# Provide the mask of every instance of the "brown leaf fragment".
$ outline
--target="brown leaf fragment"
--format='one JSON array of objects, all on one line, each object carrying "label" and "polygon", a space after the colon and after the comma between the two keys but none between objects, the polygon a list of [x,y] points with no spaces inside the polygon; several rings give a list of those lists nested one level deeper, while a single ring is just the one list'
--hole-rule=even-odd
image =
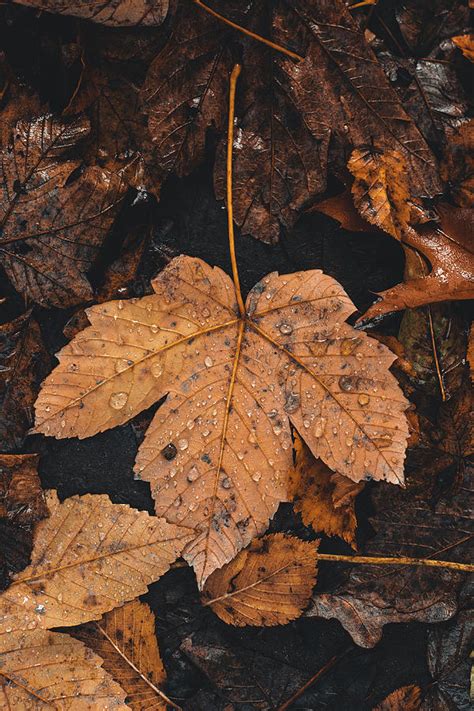
[{"label": "brown leaf fragment", "polygon": [[36,404],[36,431],[58,437],[87,437],[128,421],[168,393],[167,399],[155,415],[137,455],[135,470],[138,477],[150,481],[157,515],[195,530],[195,538],[183,555],[196,569],[201,586],[212,571],[229,561],[256,536],[263,533],[281,501],[287,500],[288,473],[292,463],[290,422],[301,432],[314,455],[323,459],[328,466],[355,481],[372,478],[402,483],[407,424],[403,413],[408,405],[389,370],[395,356],[386,348],[344,322],[355,308],[337,281],[317,270],[286,275],[270,274],[254,287],[247,298],[245,319],[238,315],[233,284],[225,273],[197,259],[182,256],[175,259],[151,282],[155,293],[140,299],[108,302],[87,310],[91,326],[78,334],[59,354],[59,365],[46,380]]},{"label": "brown leaf fragment", "polygon": [[38,628],[45,629],[60,626],[71,626],[99,618],[104,613],[145,592],[148,584],[160,578],[179,555],[190,536],[190,531],[121,504],[112,504],[106,495],[75,496],[60,503],[55,493],[50,491],[47,498],[50,517],[37,524],[30,566],[15,577],[11,585],[0,597],[0,634]]},{"label": "brown leaf fragment", "polygon": [[166,17],[169,6],[169,0],[129,0],[13,0],[14,2],[48,12],[58,14],[70,15],[95,22],[114,27],[141,25],[146,26],[160,25]]},{"label": "brown leaf fragment", "polygon": [[470,373],[471,381],[474,381],[474,324],[471,324],[470,330],[468,338],[468,345],[467,358],[470,368]]},{"label": "brown leaf fragment", "polygon": [[126,186],[120,177],[96,166],[90,166],[79,172],[80,160],[67,158],[67,153],[89,134],[89,122],[83,118],[77,118],[69,123],[64,123],[49,114],[30,120],[19,121],[14,130],[11,145],[2,152],[0,199],[0,259],[9,278],[16,289],[26,297],[43,305],[64,308],[92,298],[92,289],[86,276],[111,225],[118,205],[124,194]]},{"label": "brown leaf fragment", "polygon": [[380,300],[374,303],[358,321],[364,321],[407,308],[415,308],[426,304],[454,300],[465,300],[474,298],[474,253],[472,249],[472,233],[474,210],[455,208],[446,205],[437,207],[440,217],[440,226],[423,225],[406,233],[404,238],[405,242],[423,254],[429,262],[431,268],[427,276],[411,279],[379,293]]},{"label": "brown leaf fragment", "polygon": [[356,232],[371,232],[376,230],[372,224],[363,219],[355,207],[353,198],[350,190],[346,189],[345,191],[335,196],[317,203],[310,211],[320,212],[338,221],[345,230]]},{"label": "brown leaf fragment", "polygon": [[21,448],[34,418],[33,407],[38,391],[40,383],[50,366],[50,358],[43,343],[39,326],[30,311],[10,322],[0,325],[0,450],[4,452],[17,451]]},{"label": "brown leaf fragment", "polygon": [[102,659],[80,642],[65,634],[44,630],[22,631],[0,635],[0,705],[2,709],[11,709],[17,711],[42,711],[47,708],[62,711],[69,709],[76,711],[90,711],[94,709],[121,711],[130,708],[125,703],[125,692],[102,667]]},{"label": "brown leaf fragment", "polygon": [[441,164],[441,175],[448,184],[455,202],[459,207],[472,208],[474,204],[474,119],[471,119],[450,135],[449,140],[445,148],[444,158]]},{"label": "brown leaf fragment", "polygon": [[12,455],[0,454],[0,589],[6,588],[10,580],[10,575],[19,571],[28,564],[32,546],[33,529],[35,523],[48,515],[48,511],[39,477],[36,470],[38,459],[37,455]]},{"label": "brown leaf fragment", "polygon": [[[378,566],[360,565],[348,570],[343,581],[332,591],[313,595],[311,606],[305,615],[338,619],[359,646],[372,647],[381,639],[383,626],[388,623],[416,621],[433,623],[447,620],[456,613],[458,601],[457,593],[465,577],[461,572],[421,567]],[[407,490],[388,488],[382,483],[374,487],[372,499],[376,514],[369,520],[377,534],[361,550],[362,554],[377,556],[401,556],[435,558],[441,555],[460,562],[471,560],[474,535],[472,516],[472,473],[465,469],[457,486],[440,498],[437,477],[430,478],[430,472],[421,472],[417,468],[407,480]]]},{"label": "brown leaf fragment", "polygon": [[237,626],[273,626],[287,623],[299,617],[308,602],[316,580],[316,553],[319,543],[303,541],[295,537],[278,533],[265,536],[252,542],[248,548],[240,552],[234,560],[212,574],[208,579],[202,593],[202,601],[212,609],[225,623]]},{"label": "brown leaf fragment", "polygon": [[356,483],[351,480],[332,471],[320,460],[315,459],[311,452],[298,435],[295,435],[295,465],[290,476],[294,500],[294,511],[300,513],[304,524],[311,527],[318,533],[323,533],[329,536],[339,536],[355,549],[357,547],[355,537],[357,522],[355,511],[355,499],[364,487],[364,483]]},{"label": "brown leaf fragment", "polygon": [[464,56],[472,62],[474,61],[474,35],[471,33],[452,37],[452,40],[457,47],[461,50]]},{"label": "brown leaf fragment", "polygon": [[135,599],[104,615],[102,619],[81,626],[71,631],[71,635],[81,641],[103,661],[103,667],[121,687],[126,693],[127,706],[135,711],[144,711],[151,708],[161,711],[167,711],[167,698],[160,690],[166,679],[166,673],[160,655],[155,632],[155,618],[148,605]]},{"label": "brown leaf fragment", "polygon": [[418,711],[421,706],[421,691],[419,687],[414,685],[409,685],[400,688],[394,691],[381,702],[374,707],[372,711]]}]

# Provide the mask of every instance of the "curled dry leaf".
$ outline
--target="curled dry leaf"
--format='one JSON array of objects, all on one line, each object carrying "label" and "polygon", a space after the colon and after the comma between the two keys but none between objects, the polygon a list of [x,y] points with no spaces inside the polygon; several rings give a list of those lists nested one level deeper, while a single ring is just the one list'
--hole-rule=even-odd
[{"label": "curled dry leaf", "polygon": [[440,226],[422,225],[405,233],[404,241],[424,255],[430,263],[431,269],[427,275],[409,280],[379,293],[380,299],[371,306],[359,321],[364,321],[407,308],[415,308],[426,304],[454,300],[474,299],[474,253],[472,249],[472,231],[474,210],[455,208],[445,205],[437,207],[440,217]]},{"label": "curled dry leaf", "polygon": [[315,459],[311,452],[295,432],[295,465],[290,475],[291,487],[294,498],[294,510],[301,515],[304,524],[313,528],[316,532],[323,533],[329,536],[338,536],[344,539],[352,547],[356,548],[355,536],[357,525],[355,510],[355,499],[364,487],[364,483],[356,483],[346,477],[332,471],[320,460]]},{"label": "curled dry leaf", "polygon": [[90,711],[94,709],[121,711],[130,708],[125,703],[125,692],[102,667],[102,659],[80,642],[68,635],[46,630],[33,630],[0,635],[0,707],[17,711],[42,711],[47,708],[62,711],[69,709],[80,711]]},{"label": "curled dry leaf", "polygon": [[104,615],[102,619],[95,622],[90,622],[70,632],[72,636],[84,642],[103,662],[103,667],[126,692],[127,707],[137,711],[144,711],[152,708],[158,711],[167,711],[167,698],[160,690],[166,679],[166,673],[160,655],[155,632],[155,618],[148,605],[138,600],[134,600]]},{"label": "curled dry leaf", "polygon": [[10,322],[0,325],[0,452],[20,451],[34,418],[33,406],[37,395],[40,383],[47,373],[50,366],[50,358],[43,343],[39,326],[30,311]]},{"label": "curled dry leaf", "polygon": [[139,25],[148,26],[160,25],[166,17],[169,6],[169,0],[29,0],[12,0],[19,4],[32,7],[52,13],[70,15],[89,20],[106,25],[115,27]]},{"label": "curled dry leaf", "polygon": [[394,691],[381,702],[374,707],[372,711],[419,711],[421,704],[421,692],[420,688],[414,685],[409,685],[400,688]]},{"label": "curled dry leaf", "polygon": [[158,516],[195,529],[195,539],[184,551],[185,558],[196,568],[199,584],[265,530],[280,502],[287,499],[288,472],[292,464],[290,421],[299,430],[315,456],[321,457],[331,468],[356,481],[373,478],[401,484],[407,429],[404,413],[407,403],[388,369],[395,358],[388,349],[344,322],[355,308],[337,281],[317,270],[281,276],[274,272],[257,284],[248,295],[245,317],[238,316],[234,287],[228,275],[198,259],[182,256],[173,260],[152,283],[155,294],[136,300],[109,302],[87,310],[92,325],[80,333],[59,354],[60,363],[44,383],[36,405],[36,431],[58,437],[86,437],[125,422],[168,393],[166,401],[156,414],[137,455],[136,475],[150,482]]},{"label": "curled dry leaf", "polygon": [[10,575],[19,571],[28,564],[32,546],[33,528],[35,523],[48,515],[48,510],[45,502],[44,495],[36,468],[38,459],[37,455],[8,455],[0,454],[0,589],[6,588],[10,580]]},{"label": "curled dry leaf", "polygon": [[106,495],[75,496],[60,503],[52,490],[48,495],[49,518],[39,523],[36,529],[30,566],[15,577],[11,585],[0,597],[0,634],[32,629],[74,625],[99,618],[101,614],[145,592],[148,584],[160,578],[178,556],[191,535],[188,531],[125,505],[113,504]]},{"label": "curled dry leaf", "polygon": [[94,261],[114,218],[117,207],[124,194],[126,187],[120,177],[96,166],[87,167],[79,174],[80,160],[67,158],[67,153],[89,134],[89,123],[85,118],[78,118],[67,124],[47,114],[32,120],[19,121],[13,132],[12,144],[1,153],[0,218],[0,260],[15,288],[26,297],[43,305],[64,308],[92,298],[92,289],[86,276]]},{"label": "curled dry leaf", "polygon": [[317,541],[309,542],[281,533],[267,535],[255,541],[246,549],[242,551],[229,563],[209,577],[203,590],[202,599],[224,622],[237,626],[273,626],[287,623],[299,617],[309,601],[317,576],[316,561]]}]

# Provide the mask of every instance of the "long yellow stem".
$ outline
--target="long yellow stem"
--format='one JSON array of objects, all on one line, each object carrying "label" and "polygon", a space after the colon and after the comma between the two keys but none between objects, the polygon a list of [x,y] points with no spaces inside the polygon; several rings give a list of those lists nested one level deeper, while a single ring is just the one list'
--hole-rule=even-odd
[{"label": "long yellow stem", "polygon": [[474,572],[474,564],[466,564],[449,561],[430,559],[403,557],[383,557],[361,556],[316,553],[316,559],[326,561],[332,561],[345,562],[353,564],[388,565],[401,565],[422,566],[446,568],[468,572]]},{"label": "long yellow stem", "polygon": [[205,4],[200,0],[193,0],[195,4],[220,21],[238,31],[270,47],[275,50],[280,52],[297,61],[303,61],[305,57],[302,57],[296,53],[261,36],[231,21]]},{"label": "long yellow stem", "polygon": [[227,165],[226,169],[227,187],[226,193],[227,197],[228,237],[233,278],[239,310],[241,316],[245,316],[245,308],[241,292],[235,248],[235,242],[233,216],[233,203],[232,168],[233,146],[234,126],[235,104],[235,97],[237,80],[240,74],[241,66],[237,63],[233,69],[230,79],[229,100],[228,128],[227,147]]}]

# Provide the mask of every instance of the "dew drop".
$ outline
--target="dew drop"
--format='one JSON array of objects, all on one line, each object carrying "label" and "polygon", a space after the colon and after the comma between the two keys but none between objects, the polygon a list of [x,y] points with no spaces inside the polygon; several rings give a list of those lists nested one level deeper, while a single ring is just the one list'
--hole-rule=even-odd
[{"label": "dew drop", "polygon": [[187,449],[189,444],[187,439],[180,439],[178,442],[178,448],[182,451],[186,450]]},{"label": "dew drop", "polygon": [[258,482],[261,478],[261,472],[257,471],[252,474],[252,477],[251,477],[254,482]]},{"label": "dew drop", "polygon": [[360,393],[358,397],[358,402],[361,406],[365,406],[370,402],[370,398],[367,394],[363,393]]},{"label": "dew drop", "polygon": [[212,367],[213,363],[212,359],[208,356],[207,356],[204,361],[205,366],[209,368]]},{"label": "dew drop", "polygon": [[110,406],[114,409],[120,410],[124,407],[128,399],[127,393],[123,392],[113,393],[110,397],[109,402]]},{"label": "dew drop", "polygon": [[150,330],[154,333],[156,333],[160,330],[158,325],[156,324],[151,324],[150,326]]},{"label": "dew drop", "polygon": [[279,329],[282,334],[287,335],[291,334],[293,332],[293,328],[289,323],[285,322],[284,322],[279,325]]},{"label": "dew drop", "polygon": [[118,359],[115,365],[115,369],[117,373],[120,373],[124,371],[133,364],[133,361],[128,359]]},{"label": "dew drop", "polygon": [[321,419],[317,424],[314,430],[314,433],[315,437],[319,438],[323,436],[325,428],[326,421],[325,418],[321,418]]},{"label": "dew drop", "polygon": [[151,372],[154,377],[158,378],[162,375],[163,371],[163,367],[161,362],[159,361],[154,362],[151,367]]}]

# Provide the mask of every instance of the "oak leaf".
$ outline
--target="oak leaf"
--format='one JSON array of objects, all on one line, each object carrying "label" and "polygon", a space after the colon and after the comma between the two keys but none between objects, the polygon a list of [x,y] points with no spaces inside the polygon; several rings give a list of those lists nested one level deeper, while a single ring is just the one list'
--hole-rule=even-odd
[{"label": "oak leaf", "polygon": [[290,476],[294,500],[293,506],[295,511],[300,514],[304,524],[313,528],[316,532],[343,538],[350,545],[356,549],[355,535],[357,526],[355,510],[355,499],[364,487],[364,483],[357,483],[331,470],[320,460],[316,460],[300,437],[295,434],[295,465]]},{"label": "oak leaf", "polygon": [[381,702],[374,707],[372,711],[419,711],[421,704],[421,692],[420,688],[414,685],[408,685],[395,690]]},{"label": "oak leaf", "polygon": [[299,617],[309,601],[317,576],[316,563],[316,553],[319,542],[308,542],[280,533],[268,535],[256,540],[246,549],[242,551],[229,563],[209,577],[203,590],[202,599],[224,622],[237,626],[273,626],[287,623]]},{"label": "oak leaf", "polygon": [[135,599],[105,614],[101,620],[85,624],[74,630],[70,634],[81,641],[103,660],[103,667],[126,692],[128,707],[136,711],[144,711],[151,708],[163,711],[167,709],[167,698],[159,688],[166,681],[166,673],[160,655],[155,632],[155,618],[148,605]]},{"label": "oak leaf", "polygon": [[0,633],[6,632],[74,625],[100,618],[101,614],[145,592],[148,585],[166,572],[190,537],[190,531],[121,504],[112,504],[106,495],[75,496],[60,503],[54,491],[49,491],[48,498],[49,517],[37,524],[30,566],[15,576],[11,585],[0,597]]},{"label": "oak leaf", "polygon": [[58,14],[70,15],[114,27],[139,25],[148,26],[160,25],[166,17],[169,6],[169,0],[130,0],[14,0],[14,2],[48,12]]},{"label": "oak leaf", "polygon": [[1,153],[0,216],[0,261],[15,288],[26,297],[43,305],[64,308],[92,298],[92,289],[86,275],[93,263],[111,225],[118,205],[124,194],[126,186],[119,176],[97,166],[88,166],[78,174],[80,160],[67,158],[67,153],[89,134],[89,122],[80,116],[67,124],[49,114],[30,120],[19,121],[15,126],[11,145]]},{"label": "oak leaf", "polygon": [[124,711],[130,707],[125,704],[125,692],[102,667],[102,660],[82,643],[66,634],[44,630],[20,631],[0,635],[0,706],[5,709],[14,709],[18,711],[42,711],[47,708],[62,711],[69,709],[80,711],[89,711],[93,709]]},{"label": "oak leaf", "polygon": [[33,531],[35,523],[48,515],[48,510],[44,499],[44,495],[36,468],[38,459],[37,455],[30,454],[20,455],[0,454],[0,590],[5,589],[10,581],[10,575],[19,571],[28,564],[32,546]]},{"label": "oak leaf", "polygon": [[288,472],[292,464],[290,422],[298,428],[311,450],[334,470],[357,481],[370,478],[402,483],[407,424],[403,412],[408,405],[388,368],[396,357],[386,348],[344,322],[355,308],[337,281],[317,270],[281,276],[273,272],[257,284],[248,295],[245,316],[239,317],[234,287],[228,275],[198,259],[182,256],[175,259],[151,282],[156,294],[139,299],[108,302],[87,310],[91,324],[59,353],[60,364],[45,381],[36,405],[36,431],[60,438],[75,436],[82,438],[124,423],[168,393],[167,399],[156,414],[139,449],[135,469],[138,477],[150,481],[157,513],[169,521],[195,528],[195,540],[185,548],[184,558],[195,567],[201,587],[210,573],[230,560],[257,535],[263,533],[281,501],[287,500]]}]

